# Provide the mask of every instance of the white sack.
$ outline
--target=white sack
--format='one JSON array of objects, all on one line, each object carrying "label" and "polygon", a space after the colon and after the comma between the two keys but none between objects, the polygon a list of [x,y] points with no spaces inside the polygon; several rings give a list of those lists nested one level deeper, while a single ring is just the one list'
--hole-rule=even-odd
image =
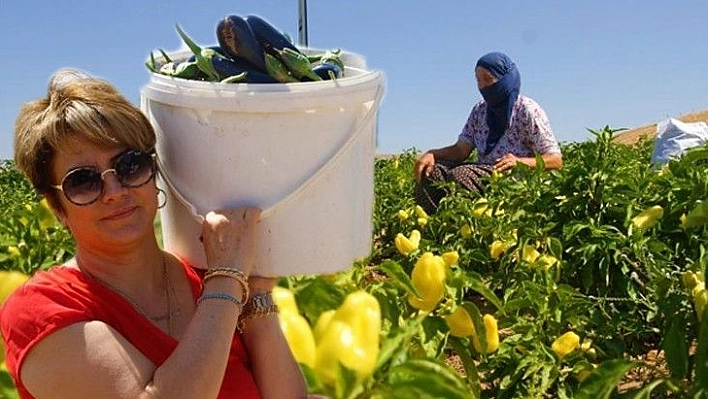
[{"label": "white sack", "polygon": [[668,163],[669,159],[679,157],[690,148],[705,145],[708,141],[708,124],[704,122],[685,123],[679,120],[673,118],[669,118],[662,121],[657,124],[657,132],[651,159],[651,163],[656,166],[662,166]]}]

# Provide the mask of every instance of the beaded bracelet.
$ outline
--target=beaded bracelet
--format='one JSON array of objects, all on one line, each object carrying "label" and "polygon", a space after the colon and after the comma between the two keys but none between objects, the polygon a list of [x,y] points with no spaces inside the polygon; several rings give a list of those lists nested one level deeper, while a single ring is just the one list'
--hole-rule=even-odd
[{"label": "beaded bracelet", "polygon": [[244,330],[246,321],[253,318],[262,317],[278,313],[278,306],[273,300],[271,291],[255,295],[245,304],[239,317],[238,325],[238,329],[241,334]]},{"label": "beaded bracelet", "polygon": [[215,267],[207,270],[204,275],[204,282],[211,278],[220,276],[227,277],[234,279],[239,283],[242,289],[242,295],[241,302],[245,304],[248,300],[250,293],[248,283],[248,277],[241,271],[237,269],[225,267]]},{"label": "beaded bracelet", "polygon": [[235,297],[227,293],[219,292],[213,293],[205,293],[200,296],[197,300],[197,305],[198,305],[205,300],[220,299],[227,300],[235,304],[238,308],[241,314],[243,307],[242,301]]}]

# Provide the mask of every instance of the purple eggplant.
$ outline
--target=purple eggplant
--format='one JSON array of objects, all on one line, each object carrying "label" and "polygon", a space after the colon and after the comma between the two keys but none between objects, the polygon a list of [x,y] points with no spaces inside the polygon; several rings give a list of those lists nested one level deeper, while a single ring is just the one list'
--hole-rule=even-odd
[{"label": "purple eggplant", "polygon": [[246,61],[238,62],[228,58],[219,56],[214,56],[212,59],[212,64],[219,75],[222,81],[227,78],[241,74],[245,72],[246,76],[243,82],[248,83],[278,83],[278,81],[269,75],[257,69],[256,67]]},{"label": "purple eggplant", "polygon": [[319,76],[324,80],[333,80],[342,76],[342,69],[337,64],[331,63],[323,63],[312,68],[312,71]]},{"label": "purple eggplant", "polygon": [[286,48],[299,52],[299,51],[285,35],[264,19],[256,15],[247,15],[244,19],[250,26],[257,40],[264,50],[270,54],[279,57],[278,52]]},{"label": "purple eggplant", "polygon": [[241,17],[237,15],[228,15],[217,23],[216,34],[219,45],[229,58],[243,57],[262,71],[266,70],[265,64],[264,51],[263,47],[259,44],[249,24]]}]

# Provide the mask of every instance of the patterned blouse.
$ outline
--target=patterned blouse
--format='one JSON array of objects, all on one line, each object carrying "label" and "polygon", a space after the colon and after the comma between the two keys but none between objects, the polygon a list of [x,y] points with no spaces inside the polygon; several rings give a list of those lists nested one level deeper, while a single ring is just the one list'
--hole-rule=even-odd
[{"label": "patterned blouse", "polygon": [[487,154],[483,154],[489,130],[486,121],[487,104],[482,100],[474,106],[458,139],[470,144],[478,150],[478,164],[494,164],[497,159],[511,152],[518,157],[533,157],[535,153],[542,154],[561,153],[560,147],[553,134],[549,121],[545,112],[535,100],[520,94],[513,108],[509,127],[494,148]]}]

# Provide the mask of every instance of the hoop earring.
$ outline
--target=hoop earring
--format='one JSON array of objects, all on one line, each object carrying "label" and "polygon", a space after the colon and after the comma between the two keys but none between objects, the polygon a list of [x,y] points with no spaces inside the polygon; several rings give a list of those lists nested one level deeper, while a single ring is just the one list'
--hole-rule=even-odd
[{"label": "hoop earring", "polygon": [[[163,189],[159,188],[157,188],[157,190],[158,204],[157,209],[161,209],[165,207],[167,200],[166,193]],[[160,194],[162,194],[162,201],[160,201]]]}]

